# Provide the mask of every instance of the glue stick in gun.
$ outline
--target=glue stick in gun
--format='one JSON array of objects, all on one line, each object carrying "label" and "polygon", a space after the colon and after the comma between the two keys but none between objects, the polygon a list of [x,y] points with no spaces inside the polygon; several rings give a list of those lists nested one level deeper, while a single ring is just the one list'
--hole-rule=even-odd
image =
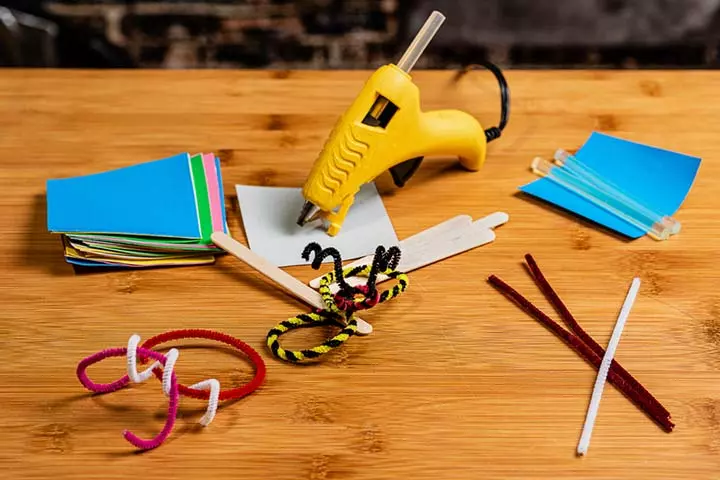
[{"label": "glue stick in gun", "polygon": [[384,171],[389,170],[396,185],[401,188],[416,171],[425,156],[434,155],[458,156],[462,165],[470,171],[479,170],[485,159],[487,143],[499,136],[507,121],[509,98],[507,84],[500,70],[495,65],[483,64],[496,76],[501,88],[502,116],[498,126],[484,130],[478,121],[467,113],[456,110],[421,112],[419,89],[413,82],[409,73],[446,18],[440,13],[434,10],[397,64],[389,64],[381,67],[370,77],[359,94],[335,125],[314,164],[302,191],[305,202],[296,223],[302,226],[320,217],[328,221],[328,234],[333,236],[338,233],[360,187],[373,180]]},{"label": "glue stick in gun", "polygon": [[643,206],[606,182],[575,158],[566,153],[558,155],[563,166],[555,165],[541,158],[534,158],[531,167],[534,173],[547,178],[643,231],[651,237],[657,240],[667,240],[670,235],[679,231],[679,223],[672,218],[659,215]]}]

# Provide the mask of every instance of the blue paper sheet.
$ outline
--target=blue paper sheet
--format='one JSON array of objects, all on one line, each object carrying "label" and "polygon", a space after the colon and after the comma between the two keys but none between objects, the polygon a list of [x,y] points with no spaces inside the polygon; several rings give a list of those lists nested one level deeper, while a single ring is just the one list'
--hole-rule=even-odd
[{"label": "blue paper sheet", "polygon": [[195,239],[200,238],[200,229],[189,163],[189,155],[185,153],[165,159],[140,164],[116,170],[74,178],[47,181],[48,229],[53,232],[74,233],[89,233],[158,236]]},{"label": "blue paper sheet", "polygon": [[[660,214],[671,216],[675,214],[691,188],[701,162],[699,158],[625,140],[600,133],[594,132],[575,156],[607,180],[617,186],[628,196]],[[631,238],[637,238],[645,234],[645,232],[548,179],[543,178],[520,187],[521,191],[542,199],[575,213]]]}]

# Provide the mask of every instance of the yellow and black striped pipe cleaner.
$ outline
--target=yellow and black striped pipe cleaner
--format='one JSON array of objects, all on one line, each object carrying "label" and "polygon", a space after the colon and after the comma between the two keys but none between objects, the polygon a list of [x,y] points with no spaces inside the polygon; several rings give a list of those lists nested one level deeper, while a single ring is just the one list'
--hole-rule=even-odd
[{"label": "yellow and black striped pipe cleaner", "polygon": [[[393,299],[406,290],[409,280],[406,274],[396,271],[400,258],[400,250],[393,246],[386,252],[382,245],[377,248],[372,265],[364,265],[343,269],[342,260],[337,250],[333,248],[322,249],[317,243],[311,243],[304,249],[303,258],[308,261],[310,253],[315,253],[313,268],[319,269],[325,256],[333,256],[335,269],[321,278],[319,292],[327,309],[314,312],[300,314],[278,324],[269,331],[267,337],[267,345],[275,356],[288,362],[297,363],[317,358],[340,346],[357,332],[357,322],[353,315],[356,311],[370,309],[377,304]],[[308,349],[293,351],[284,349],[280,346],[279,337],[288,331],[296,328],[321,326],[324,325],[336,325],[342,328],[340,332],[320,345]],[[392,288],[379,293],[375,286],[378,273],[398,281]],[[353,287],[346,282],[345,277],[362,276],[369,278],[366,284]],[[331,285],[337,281],[340,288],[337,294],[333,295]]]}]

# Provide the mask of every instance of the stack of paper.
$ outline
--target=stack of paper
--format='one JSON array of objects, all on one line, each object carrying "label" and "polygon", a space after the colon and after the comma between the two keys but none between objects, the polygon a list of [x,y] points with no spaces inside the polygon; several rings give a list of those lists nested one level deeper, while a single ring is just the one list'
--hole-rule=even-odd
[{"label": "stack of paper", "polygon": [[210,236],[213,231],[227,232],[222,183],[219,161],[213,154],[199,154],[192,156],[184,153],[172,157],[97,174],[65,179],[49,180],[47,184],[48,228],[50,232],[62,234],[66,260],[72,264],[91,267],[145,267],[191,265],[212,263],[220,250],[211,243]]}]

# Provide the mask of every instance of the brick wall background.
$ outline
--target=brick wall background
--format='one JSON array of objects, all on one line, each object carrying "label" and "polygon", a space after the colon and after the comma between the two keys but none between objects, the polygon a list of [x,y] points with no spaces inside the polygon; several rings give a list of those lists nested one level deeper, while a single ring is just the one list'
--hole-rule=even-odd
[{"label": "brick wall background", "polygon": [[4,64],[25,64],[71,66],[132,66],[148,68],[373,68],[382,63],[396,60],[432,9],[438,8],[448,18],[418,67],[444,68],[486,57],[505,66],[542,67],[683,67],[714,68],[719,64],[720,26],[720,0],[342,0],[122,0],[29,0],[6,2],[0,4],[30,14],[21,22],[26,33],[16,38],[0,8],[0,54]]}]

